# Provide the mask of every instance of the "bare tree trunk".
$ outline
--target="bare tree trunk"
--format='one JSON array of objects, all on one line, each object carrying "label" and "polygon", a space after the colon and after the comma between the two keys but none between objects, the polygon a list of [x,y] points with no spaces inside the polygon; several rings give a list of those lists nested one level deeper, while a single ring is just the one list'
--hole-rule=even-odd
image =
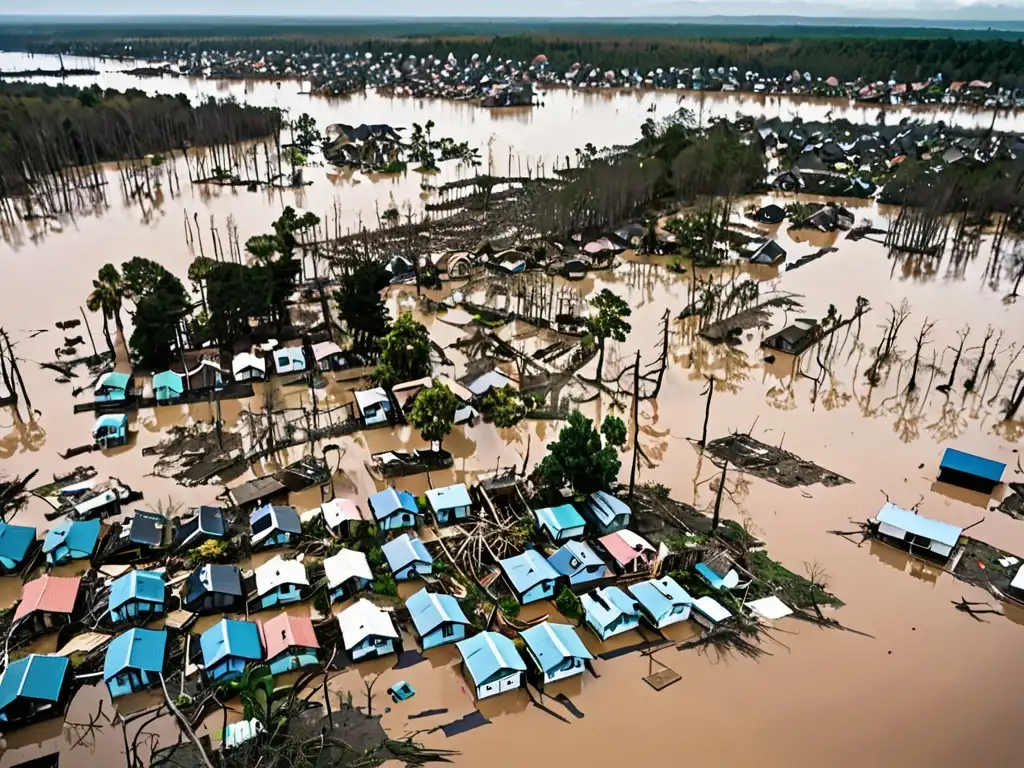
[{"label": "bare tree trunk", "polygon": [[706,447],[710,414],[715,381],[715,377],[711,376],[707,378],[708,384],[706,394],[707,394],[705,414],[702,431],[702,437],[698,444],[702,448]]},{"label": "bare tree trunk", "polygon": [[725,461],[722,468],[722,473],[719,480],[719,485],[716,494],[715,504],[713,510],[712,531],[716,531],[719,525],[720,519],[720,513],[722,497],[725,489],[726,474],[728,466],[728,461]]}]

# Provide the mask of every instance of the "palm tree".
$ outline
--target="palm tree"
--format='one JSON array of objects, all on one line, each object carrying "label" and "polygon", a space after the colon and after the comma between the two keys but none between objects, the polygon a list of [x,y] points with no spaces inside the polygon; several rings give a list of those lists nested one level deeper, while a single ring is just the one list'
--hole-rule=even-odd
[{"label": "palm tree", "polygon": [[99,270],[98,278],[93,281],[93,288],[86,301],[87,308],[92,312],[101,312],[103,319],[103,333],[112,357],[116,356],[114,346],[109,331],[109,320],[113,318],[119,331],[124,331],[120,315],[120,311],[123,294],[119,275],[114,265],[108,264]]},{"label": "palm tree", "polygon": [[204,313],[208,313],[205,286],[208,279],[217,263],[213,260],[203,256],[198,256],[190,265],[188,271],[188,279],[199,288]]}]

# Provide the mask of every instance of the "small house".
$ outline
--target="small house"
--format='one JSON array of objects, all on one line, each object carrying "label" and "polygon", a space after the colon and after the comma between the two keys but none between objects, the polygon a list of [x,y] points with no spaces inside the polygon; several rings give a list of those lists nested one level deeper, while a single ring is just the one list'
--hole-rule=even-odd
[{"label": "small house", "polygon": [[57,629],[70,623],[79,614],[81,577],[58,577],[44,575],[25,584],[22,589],[21,599],[17,606],[12,621],[12,631],[16,631],[19,636],[30,636]]},{"label": "small house", "polygon": [[749,252],[748,259],[751,263],[763,265],[769,265],[773,266],[782,262],[786,259],[787,253],[783,247],[779,245],[777,241],[771,239],[767,239],[759,244],[755,244],[754,249]]},{"label": "small house", "polygon": [[795,355],[802,354],[818,340],[820,331],[818,324],[812,321],[803,321],[789,326],[782,330],[765,338],[760,345],[788,354]]},{"label": "small house", "polygon": [[154,396],[158,404],[166,404],[178,400],[183,396],[185,389],[185,382],[182,375],[170,370],[154,374],[152,382]]},{"label": "small house", "polygon": [[770,204],[757,210],[752,218],[757,222],[770,225],[775,225],[780,223],[786,218],[786,213],[784,209],[776,204]]},{"label": "small house", "polygon": [[431,556],[420,539],[412,537],[408,534],[404,534],[382,545],[382,550],[385,557],[396,581],[410,580],[419,577],[429,576],[432,572],[433,564]]},{"label": "small house", "polygon": [[559,506],[534,510],[538,528],[544,531],[553,542],[561,542],[583,536],[585,529],[585,520],[572,504],[564,504]]},{"label": "small house", "polygon": [[710,629],[730,619],[732,615],[727,609],[710,596],[705,596],[695,599],[692,606],[693,610],[692,617],[703,627]]},{"label": "small house", "polygon": [[441,488],[429,490],[425,493],[428,505],[438,524],[447,524],[467,519],[471,513],[472,503],[467,487],[462,483]]},{"label": "small house", "polygon": [[307,365],[304,353],[302,347],[288,347],[274,350],[273,355],[274,364],[277,374],[288,374],[306,371]]},{"label": "small house", "polygon": [[295,508],[288,506],[277,506],[266,504],[258,509],[250,515],[251,534],[250,538],[253,549],[267,549],[279,546],[285,546],[294,542],[302,533],[301,522]]},{"label": "small house", "polygon": [[517,598],[524,605],[539,600],[554,597],[555,587],[559,574],[538,551],[530,549],[523,553],[500,561],[500,565],[506,579]]},{"label": "small house", "polygon": [[431,387],[433,382],[432,378],[428,376],[422,378],[396,384],[391,387],[391,393],[394,400],[402,411],[407,414],[411,411],[413,404],[418,396],[423,390]]},{"label": "small house", "polygon": [[610,556],[617,570],[621,573],[634,573],[649,568],[656,557],[656,551],[650,543],[632,531],[624,529],[598,539],[599,544]]},{"label": "small house", "polygon": [[528,654],[540,676],[542,685],[580,674],[584,671],[586,662],[594,658],[572,626],[545,621],[520,632]]},{"label": "small house", "polygon": [[1001,481],[1006,464],[988,459],[951,448],[946,448],[940,466],[939,481],[986,494],[990,494]]},{"label": "small house", "polygon": [[347,367],[343,351],[339,345],[332,341],[325,341],[312,345],[312,354],[317,368],[321,371],[337,371],[342,370]]},{"label": "small house", "polygon": [[605,535],[627,527],[630,523],[632,513],[630,507],[624,502],[604,491],[598,491],[588,496],[583,506],[583,514],[593,526],[598,535]]},{"label": "small house", "polygon": [[875,520],[877,534],[885,540],[906,546],[912,554],[927,554],[941,560],[947,559],[957,544],[962,531],[960,527],[927,518],[912,511],[903,509],[890,501],[877,514]]},{"label": "small house", "polygon": [[119,372],[110,372],[100,377],[94,389],[94,398],[97,403],[114,403],[126,400],[131,381],[131,377],[127,374]]},{"label": "small house", "polygon": [[169,520],[162,515],[152,512],[137,510],[132,516],[115,525],[111,536],[107,537],[102,556],[103,562],[118,563],[128,563],[154,559],[168,547],[171,542],[173,532]]},{"label": "small house", "polygon": [[611,637],[638,628],[640,613],[638,602],[618,587],[612,586],[593,590],[580,597],[585,616],[585,621],[603,641]]},{"label": "small house", "polygon": [[518,389],[513,380],[499,369],[494,369],[470,381],[465,384],[466,388],[471,392],[474,398],[478,401],[485,397],[492,389],[502,389],[507,386],[512,386]]},{"label": "small house", "polygon": [[463,660],[462,664],[464,672],[472,679],[476,699],[483,699],[510,690],[517,689],[522,685],[526,664],[519,654],[512,640],[498,633],[486,631],[456,643]]},{"label": "small house", "polygon": [[233,357],[231,366],[233,380],[237,382],[256,381],[263,381],[266,377],[266,363],[262,358],[248,352],[242,352]]},{"label": "small house", "polygon": [[424,650],[459,641],[465,638],[467,629],[470,624],[457,599],[450,595],[429,593],[425,587],[413,595],[405,602]]},{"label": "small house", "polygon": [[92,431],[92,437],[101,449],[105,450],[127,444],[129,437],[127,416],[123,414],[104,414],[97,418]]},{"label": "small house", "polygon": [[347,549],[343,549],[323,561],[331,601],[341,601],[350,597],[368,587],[373,578],[372,572],[366,555],[358,551]]},{"label": "small house", "polygon": [[207,392],[221,388],[224,384],[228,373],[219,363],[219,353],[204,348],[187,355],[186,362],[194,363],[193,368],[186,368],[180,363],[172,364],[172,371],[180,375],[184,385],[184,389],[190,392]]},{"label": "small house", "polygon": [[172,544],[173,551],[184,552],[197,548],[206,542],[211,540],[220,541],[226,537],[226,527],[222,508],[204,505],[199,507],[195,515],[180,525],[175,534]]},{"label": "small house", "polygon": [[293,616],[287,613],[282,613],[260,624],[266,662],[274,676],[318,664],[318,651],[320,647],[311,619],[305,616]]},{"label": "small house", "polygon": [[259,608],[265,608],[301,601],[305,592],[310,586],[304,563],[294,559],[284,559],[278,555],[255,568],[255,583]]},{"label": "small house", "polygon": [[0,724],[6,733],[18,725],[24,725],[44,719],[50,719],[62,714],[70,691],[71,667],[69,658],[60,656],[31,654],[9,664],[0,675]]},{"label": "small house", "polygon": [[601,558],[588,543],[580,541],[568,541],[547,559],[550,565],[562,576],[567,578],[570,585],[577,585],[604,578],[612,574]]},{"label": "small house", "polygon": [[325,524],[332,533],[338,536],[356,536],[370,519],[352,499],[336,498],[321,505],[320,510]]},{"label": "small house", "polygon": [[44,539],[43,550],[49,565],[53,566],[65,562],[78,559],[90,559],[97,548],[102,528],[100,520],[76,521],[66,519],[49,531]]},{"label": "small house", "polygon": [[35,527],[12,525],[0,520],[0,575],[12,573],[20,570],[35,547],[36,541],[36,531]]},{"label": "small house", "polygon": [[407,491],[397,491],[393,488],[389,487],[370,496],[368,500],[369,506],[374,518],[381,530],[397,530],[416,526],[419,512],[415,497]]},{"label": "small house", "polygon": [[660,579],[653,579],[629,586],[628,589],[638,604],[643,618],[656,630],[689,619],[693,603],[693,599],[682,586],[668,576]]},{"label": "small house", "polygon": [[260,661],[263,657],[259,626],[252,622],[222,619],[219,623],[202,633],[200,637],[200,646],[205,676],[210,683],[226,682],[241,676],[247,663]]},{"label": "small house", "polygon": [[343,648],[350,654],[353,661],[385,655],[395,652],[399,635],[390,614],[364,598],[359,600],[355,604],[338,614],[338,620],[341,630]]},{"label": "small house", "polygon": [[111,585],[108,606],[108,613],[111,621],[116,624],[137,619],[145,619],[166,613],[166,576],[164,572],[152,571],[132,571],[115,579]]},{"label": "small house", "polygon": [[166,657],[168,633],[166,629],[157,630],[134,628],[112,639],[107,649],[104,663],[103,676],[112,699],[142,690],[160,683],[160,678],[163,673]]},{"label": "small house", "polygon": [[732,590],[741,587],[740,576],[729,559],[719,556],[697,564],[695,569],[699,576],[717,591],[723,590]]},{"label": "small house", "polygon": [[200,614],[226,613],[242,609],[245,602],[240,569],[233,565],[218,565],[206,564],[191,573],[186,583],[185,596],[185,609]]},{"label": "small house", "polygon": [[361,390],[354,392],[354,398],[357,410],[365,426],[372,426],[390,423],[392,407],[388,394],[383,388],[377,387],[366,390]]}]

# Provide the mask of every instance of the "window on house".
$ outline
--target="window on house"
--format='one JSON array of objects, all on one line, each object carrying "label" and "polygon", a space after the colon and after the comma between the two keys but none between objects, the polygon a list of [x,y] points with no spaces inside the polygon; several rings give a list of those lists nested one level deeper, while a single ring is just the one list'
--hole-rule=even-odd
[{"label": "window on house", "polygon": [[445,638],[454,636],[455,632],[454,625],[446,623],[442,625],[441,631],[442,637],[446,637]]},{"label": "window on house", "polygon": [[374,644],[379,647],[388,645],[390,642],[390,640],[386,638],[375,638]]},{"label": "window on house", "polygon": [[581,563],[578,558],[574,557],[570,557],[570,567],[574,569],[578,569]]},{"label": "window on house", "polygon": [[684,612],[686,606],[682,604],[678,604],[673,606],[672,610],[672,614],[680,614]]}]

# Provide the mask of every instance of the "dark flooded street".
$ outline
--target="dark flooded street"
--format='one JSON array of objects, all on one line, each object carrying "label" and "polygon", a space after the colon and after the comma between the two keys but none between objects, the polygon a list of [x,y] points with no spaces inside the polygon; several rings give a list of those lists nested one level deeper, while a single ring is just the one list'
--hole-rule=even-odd
[{"label": "dark flooded street", "polygon": [[[1005,302],[1014,282],[1008,267],[992,277],[986,240],[976,258],[926,269],[911,256],[893,260],[881,243],[848,240],[844,232],[775,234],[792,261],[825,247],[838,249],[797,269],[725,267],[706,274],[761,281],[762,298],[777,290],[794,295],[803,310],[772,313],[769,330],[746,330],[737,345],[714,345],[697,335],[694,319],[675,320],[689,301],[690,275],[671,272],[669,258],[622,254],[614,268],[567,285],[585,297],[607,287],[630,303],[632,334],[607,352],[604,379],[612,378],[640,352],[646,363],[657,356],[664,310],[671,311],[669,366],[659,399],[639,403],[641,443],[653,466],[640,466],[640,481],[665,484],[676,499],[708,510],[718,469],[694,447],[704,420],[706,376],[717,378],[709,429],[712,437],[743,431],[852,480],[846,485],[786,489],[731,469],[722,515],[745,522],[776,559],[796,573],[817,562],[830,574],[829,589],[846,604],[833,615],[853,633],[779,619],[758,661],[666,646],[654,658],[681,674],[681,681],[657,693],[644,682],[650,659],[636,652],[594,663],[600,678],[587,674],[557,685],[585,717],[547,700],[565,722],[534,706],[522,689],[476,704],[452,647],[428,650],[425,661],[396,671],[394,657],[364,663],[337,676],[331,687],[365,705],[364,681],[379,673],[374,703],[392,737],[412,734],[426,746],[459,750],[456,766],[559,766],[582,760],[599,765],[958,766],[971,761],[993,766],[1018,764],[1024,610],[1012,605],[981,623],[952,607],[963,598],[999,605],[991,595],[873,540],[859,546],[828,531],[851,531],[889,500],[963,528],[984,519],[970,534],[1010,552],[1024,553],[1024,524],[990,509],[996,501],[953,492],[935,483],[943,450],[951,446],[1007,463],[1004,481],[1020,482],[1022,421],[1003,421],[1003,404],[1024,361],[1024,300]],[[13,339],[37,417],[27,423],[0,409],[0,471],[10,477],[40,470],[33,487],[84,463],[145,493],[139,509],[169,500],[184,507],[215,503],[220,486],[184,487],[157,475],[141,449],[158,445],[171,427],[215,418],[212,404],[146,409],[129,416],[131,446],[63,461],[57,452],[87,442],[94,414],[72,415],[71,387],[35,363],[51,361],[60,336],[53,323],[77,316],[99,267],[145,255],[184,279],[195,253],[186,245],[183,222],[197,213],[204,226],[234,221],[242,241],[265,230],[286,204],[332,219],[337,203],[344,228],[356,228],[393,202],[417,211],[426,199],[417,173],[374,179],[315,165],[304,170],[308,188],[284,192],[186,186],[146,210],[124,201],[112,171],[108,209],[43,229],[34,222],[5,233],[0,248],[2,323]],[[101,86],[225,96],[312,113],[321,127],[337,122],[405,125],[433,119],[440,134],[480,147],[485,170],[549,167],[587,142],[602,146],[633,142],[652,102],[660,117],[681,105],[700,110],[692,94],[547,92],[534,110],[485,111],[468,104],[370,96],[331,101],[297,94],[297,84],[140,80],[111,70],[97,78]],[[537,462],[560,429],[557,422],[529,421],[514,430],[457,426],[443,445],[455,458],[452,469],[395,480],[415,495],[507,466]],[[43,724],[9,735],[0,768],[40,755],[39,741],[60,744],[63,766],[121,765],[124,744],[117,728],[108,726],[83,739],[76,728]],[[860,295],[871,303],[861,322],[839,331],[825,372],[810,352],[799,362],[782,354],[765,363],[761,340],[801,316],[821,319],[832,305],[847,318]],[[343,451],[336,493],[360,500],[386,484],[370,475],[366,464],[375,451],[428,447],[415,430],[368,430],[335,441]],[[873,388],[865,378],[890,308],[905,299],[911,309],[896,346],[900,353]],[[785,104],[726,95],[703,103],[709,114],[825,114],[830,104]],[[993,367],[970,394],[962,386],[989,325],[1001,340]],[[110,702],[103,683],[79,691],[67,721],[82,724]],[[936,324],[923,354],[916,393],[906,394],[914,338],[926,318]],[[243,430],[246,408],[260,409],[262,383],[251,400],[223,401],[222,416],[228,429]],[[478,709],[492,722],[456,737],[426,732]],[[953,392],[938,392],[964,324],[972,329]],[[612,411],[628,422],[629,397],[604,397],[579,406],[595,420]],[[441,347],[459,340],[464,329],[414,310]],[[46,503],[34,497],[11,522],[47,530]],[[852,201],[850,210],[881,228],[894,211]],[[355,380],[315,390],[322,403],[348,402]],[[521,323],[500,330],[531,350],[547,343]],[[416,687],[416,698],[393,705],[383,690],[402,679]],[[416,306],[413,286],[390,288],[391,311]],[[0,578],[0,601],[6,607],[21,593],[16,577]],[[289,498],[300,513],[320,505],[319,488]],[[235,485],[289,463],[283,458],[264,462],[230,484]],[[177,737],[168,719],[148,726],[166,747]],[[604,652],[618,644],[581,631],[590,650]],[[465,372],[466,355],[447,349],[455,368],[442,371],[453,378]],[[677,643],[698,632],[685,621],[665,633]],[[524,615],[559,617],[553,603],[524,608]],[[995,129],[1022,130],[1021,116],[999,116]],[[310,390],[298,386],[285,396],[296,407],[309,400]],[[448,165],[433,184],[473,173]],[[988,126],[991,116],[959,114],[951,119]],[[878,110],[848,109],[847,118],[871,121]],[[11,69],[25,57],[0,53],[0,69]],[[91,315],[92,332],[101,346],[99,315]],[[409,719],[427,709],[448,709],[444,714]],[[427,294],[440,300],[461,282]],[[628,480],[630,454],[626,453],[619,480]],[[791,202],[781,194],[752,202]],[[302,457],[303,447],[288,451],[287,461]],[[219,711],[204,726],[219,730]]]}]

